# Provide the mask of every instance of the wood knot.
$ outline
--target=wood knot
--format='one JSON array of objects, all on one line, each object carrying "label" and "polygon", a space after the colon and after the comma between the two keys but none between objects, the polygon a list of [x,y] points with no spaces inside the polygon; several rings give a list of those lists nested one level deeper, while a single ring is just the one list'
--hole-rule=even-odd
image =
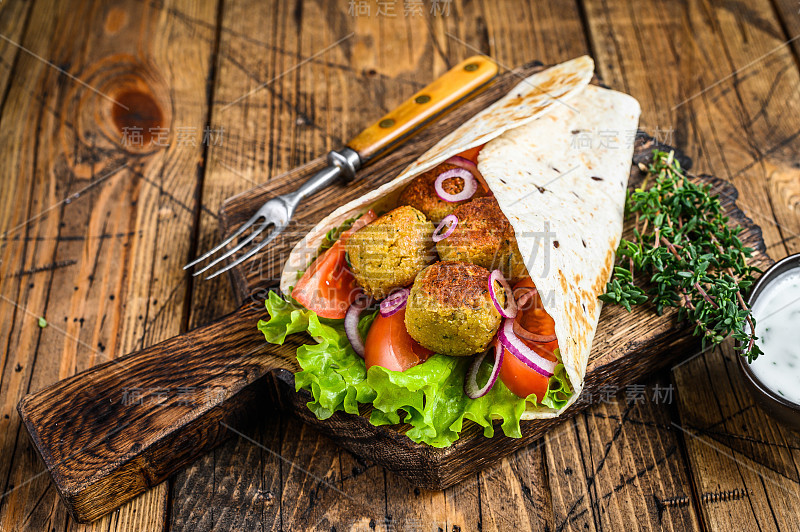
[{"label": "wood knot", "polygon": [[114,123],[121,132],[140,132],[142,144],[149,145],[153,143],[153,138],[159,134],[164,125],[163,120],[163,114],[159,106],[151,94],[137,90],[127,90],[114,97],[118,105],[112,106],[112,115]]},{"label": "wood knot", "polygon": [[[154,66],[128,54],[113,54],[90,65],[78,76],[87,84],[96,90],[90,91],[78,84],[68,99],[66,107],[73,113],[72,122],[78,125],[77,129],[83,149],[75,155],[76,162],[85,160],[88,165],[92,160],[83,155],[94,153],[124,152],[129,155],[146,155],[166,149],[173,140],[172,113],[170,94],[167,84]],[[65,146],[65,154],[73,151],[74,141]]]}]

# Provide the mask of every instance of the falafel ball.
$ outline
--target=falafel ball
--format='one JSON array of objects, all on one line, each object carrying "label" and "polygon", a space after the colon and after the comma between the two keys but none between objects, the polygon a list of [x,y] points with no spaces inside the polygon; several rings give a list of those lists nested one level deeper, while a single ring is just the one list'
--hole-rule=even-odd
[{"label": "falafel ball", "polygon": [[[398,198],[398,205],[409,205],[421,211],[432,221],[434,225],[438,225],[444,217],[452,213],[459,206],[473,199],[485,196],[486,192],[481,184],[470,199],[459,202],[448,202],[442,199],[437,195],[434,184],[438,175],[446,171],[461,167],[448,163],[443,163],[413,179]],[[464,186],[464,180],[459,177],[447,179],[441,185],[447,193],[456,194],[462,191]]]},{"label": "falafel ball", "polygon": [[411,284],[418,273],[436,258],[432,240],[433,226],[419,210],[409,206],[401,206],[380,217],[351,235],[346,244],[346,248],[351,270],[357,282],[367,294],[376,298],[386,297],[393,290]]},{"label": "falafel ball", "polygon": [[[485,350],[499,329],[501,322],[501,316],[493,304],[488,288],[490,272],[481,266],[464,262],[442,261],[427,267],[416,278],[410,292],[405,311],[405,322],[408,334],[424,347],[441,354],[456,356],[468,356]],[[495,292],[501,305],[505,305],[505,292],[496,282]]]},{"label": "falafel ball", "polygon": [[495,198],[486,197],[473,200],[456,208],[453,213],[458,219],[457,225],[450,235],[436,244],[437,251],[442,260],[464,261],[479,265],[490,270],[499,269],[512,284],[528,275],[524,261],[519,251],[514,230],[510,223],[501,210]]}]

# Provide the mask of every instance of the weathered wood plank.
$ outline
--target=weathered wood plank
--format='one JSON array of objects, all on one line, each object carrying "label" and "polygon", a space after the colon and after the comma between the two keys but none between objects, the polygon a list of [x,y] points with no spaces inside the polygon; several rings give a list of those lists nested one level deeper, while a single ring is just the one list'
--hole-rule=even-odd
[{"label": "weathered wood plank", "polygon": [[[615,394],[613,388],[592,398],[595,405],[576,418],[574,424],[557,429],[546,438],[551,484],[567,483],[567,490],[553,489],[555,521],[555,530],[588,529],[631,529],[700,530],[697,514],[689,505],[692,498],[691,485],[682,460],[676,458],[681,452],[679,434],[675,434],[671,424],[670,407],[675,397],[665,377],[622,388]],[[565,444],[560,434],[564,429],[579,436],[579,445],[574,448]],[[630,517],[636,515],[636,523],[631,523]],[[687,503],[676,504],[684,497]]]},{"label": "weathered wood plank", "polygon": [[[564,31],[564,28],[569,28],[568,25],[541,24],[541,26],[534,26],[540,23],[533,20],[529,20],[524,24],[520,22],[520,27],[525,27],[525,24],[537,27],[535,31],[521,31],[512,39],[507,40],[503,29],[506,23],[502,16],[497,16],[497,10],[507,9],[509,7],[503,3],[500,7],[496,8],[492,5],[479,6],[479,10],[480,16],[470,19],[467,25],[467,30],[462,34],[454,31],[454,33],[467,40],[467,37],[474,35],[483,35],[488,32],[484,28],[488,25],[490,33],[493,28],[501,28],[492,39],[498,49],[504,49],[505,53],[512,54],[518,49],[521,53],[528,49],[528,40],[536,41],[532,48],[537,51],[535,57],[542,57],[541,50],[547,49],[551,46],[555,47],[555,44],[548,43],[539,38],[540,32],[553,31],[561,36],[561,42],[568,42],[576,37],[572,31]],[[301,142],[297,142],[294,129],[303,129],[303,124],[297,128],[292,125],[292,119],[305,123],[307,117],[300,113],[296,113],[297,106],[289,111],[289,116],[282,121],[278,120],[278,126],[281,130],[282,134],[277,136],[276,142],[285,142],[280,146],[276,146],[274,141],[269,147],[267,141],[261,142],[256,142],[241,150],[242,142],[248,140],[240,138],[233,142],[233,132],[226,136],[226,148],[212,148],[212,152],[216,150],[221,151],[230,149],[234,152],[238,150],[243,151],[247,151],[254,154],[261,159],[249,164],[253,164],[253,168],[270,168],[270,163],[265,162],[263,159],[271,157],[278,160],[276,164],[280,165],[280,160],[287,160],[292,157],[310,157],[324,150],[318,150],[315,146],[308,148]],[[214,459],[218,465],[214,467],[210,473],[208,470],[201,470],[194,478],[193,483],[198,489],[202,489],[207,486],[206,481],[210,478],[220,478],[224,477],[228,479],[237,478],[242,485],[247,487],[243,492],[248,493],[253,493],[253,479],[247,471],[249,467],[255,465],[258,461],[253,453],[247,449],[248,442],[241,440],[232,442],[226,446],[230,450],[224,451],[225,447],[217,451],[217,458]],[[204,527],[206,523],[217,523],[223,527],[229,524],[234,525],[238,523],[254,523],[251,514],[251,510],[243,507],[245,503],[246,499],[241,493],[237,494],[226,488],[220,497],[207,499],[200,498],[196,498],[190,501],[198,507],[199,511],[195,510],[189,514],[193,517],[204,516],[211,514],[211,520],[207,521],[202,521],[200,526]],[[259,31],[252,33],[240,31],[242,18],[240,18],[228,28],[222,30],[222,39],[225,40],[225,34],[229,34],[229,39],[243,41],[238,46],[242,51],[242,57],[239,57],[239,63],[247,65],[248,62],[255,66],[256,72],[265,72],[267,67],[270,63],[270,57],[284,53],[273,48],[268,50],[265,45],[269,45],[269,43],[254,42],[252,38],[246,37],[246,35],[259,35],[259,39],[264,39],[263,32]],[[199,297],[198,292],[201,288],[199,286],[194,289],[194,306],[191,319],[193,324],[199,324],[215,316],[220,314],[227,309],[231,309],[230,304],[231,300],[223,295],[228,293],[226,284],[224,282],[219,285],[214,285],[207,282],[207,289],[205,295]],[[796,178],[796,173],[794,173],[790,166],[780,165],[777,172],[770,173],[770,193],[773,195],[788,191],[782,183],[787,182],[791,185],[791,180]],[[203,199],[211,198],[209,204],[217,200],[217,205],[203,212],[201,216],[206,218],[206,228],[201,231],[201,240],[205,237],[208,241],[204,244],[201,242],[199,246],[202,250],[204,245],[211,245],[216,242],[217,236],[215,233],[215,221],[211,220],[212,216],[208,212],[215,212],[224,194],[219,194],[214,201],[215,196],[211,195]],[[337,67],[336,65],[327,64],[324,56],[311,62],[315,65],[320,65],[319,69],[314,71],[317,77],[316,82],[320,85],[325,85],[325,78],[328,76],[339,76],[343,78],[353,75],[348,73],[347,69]],[[192,19],[186,16],[182,13],[176,13],[176,10],[172,8],[164,9],[165,16],[174,17],[186,28],[193,28],[192,31],[200,34],[204,39],[207,32],[202,28],[207,28],[207,25],[199,23],[196,19]],[[368,82],[373,78],[378,90],[371,92],[369,96],[381,100],[381,105],[385,105],[382,99],[382,89],[380,85],[391,82],[391,79],[383,77],[383,72],[376,69],[376,74],[371,77],[366,75],[356,84],[359,86]],[[273,421],[270,421],[262,426],[254,428],[254,433],[247,434],[263,442],[275,442],[275,432],[264,434],[260,433],[264,428],[271,429]],[[269,523],[276,527],[280,526],[280,510],[271,510],[269,505],[265,503],[264,514],[265,515],[264,522],[266,528],[270,528]],[[265,478],[277,482],[278,486],[283,486],[283,482],[279,478],[275,481],[274,471],[279,470],[279,466],[266,463],[266,458],[268,454],[264,450],[263,468],[261,468],[262,474]],[[417,54],[430,53],[431,49],[427,40],[420,40],[414,39],[413,42],[426,43],[423,47],[421,44],[414,44],[415,48],[408,53]],[[326,18],[337,16],[344,19],[342,12],[346,10],[346,5],[341,5],[327,8],[328,10],[324,12]],[[326,108],[327,116],[332,122],[342,117],[342,109],[336,109],[335,105],[330,105]],[[46,527],[48,523],[44,523],[39,519],[41,511],[33,514],[33,519],[26,525],[34,529],[40,529]],[[440,516],[445,515],[450,511],[447,506],[447,502],[443,502],[442,505],[432,508],[432,511],[424,515]],[[451,23],[451,19],[443,19],[436,22],[435,26],[438,31],[443,27],[446,29],[450,27],[457,29],[461,23]],[[261,106],[268,108],[271,104],[271,100],[272,96],[259,102],[253,102],[248,111],[252,113]],[[365,485],[360,478],[346,480],[346,474],[340,477],[343,486],[356,484],[360,489]],[[382,469],[373,467],[366,469],[368,475],[376,470],[381,474],[372,474],[375,478],[375,484],[365,483],[368,487],[373,485],[377,486],[378,478],[383,478]],[[220,517],[220,512],[215,515],[207,509],[213,504],[217,508],[228,506],[236,509],[225,508],[224,512],[227,517]],[[526,7],[514,11],[515,17],[519,19],[523,18],[528,19],[529,16],[525,10],[532,8]],[[373,53],[377,54],[376,50],[384,49],[384,46],[377,47],[370,47],[365,41],[362,45],[365,53]],[[556,10],[559,9],[545,4],[535,3],[533,9],[538,10]],[[221,161],[226,160],[229,166],[237,168],[234,161],[238,161],[239,154],[233,153],[232,159],[227,159],[220,158]],[[228,454],[233,452],[242,453],[246,458],[243,462],[239,463],[232,460],[234,455]],[[293,62],[298,62],[303,59],[303,55],[307,57],[310,53],[302,54],[298,52],[291,56],[289,56]],[[279,21],[275,19],[275,21],[268,27],[276,33],[283,31],[283,27],[278,26]],[[358,123],[358,117],[356,116],[351,124],[350,133],[355,132],[359,126],[367,122]],[[618,441],[628,437],[628,432],[632,437],[637,436],[635,432],[627,429],[618,437]],[[442,66],[441,70],[443,70],[443,63],[440,54],[434,54],[433,63],[438,66]],[[264,128],[263,124],[258,124],[256,120],[249,129],[255,132],[260,131]],[[339,467],[344,471],[344,461],[341,456],[345,455],[352,459],[348,452],[340,452]],[[769,225],[768,217],[760,218],[754,215],[755,220],[765,226]],[[790,235],[784,238],[789,246],[796,245],[797,240]],[[306,95],[303,99],[304,103],[313,104],[315,97]],[[647,32],[648,42],[652,39],[658,39],[657,32]],[[661,80],[659,83],[651,82],[656,89],[660,88],[661,81],[667,82],[667,87],[674,80]],[[254,12],[258,13],[258,5],[255,10],[245,13],[238,13],[246,18],[252,16]],[[456,4],[455,8],[474,9],[475,3],[468,3],[467,7]],[[328,91],[330,94],[330,100],[334,102],[340,95],[335,93],[335,91]],[[483,43],[484,37],[478,37],[473,44],[477,46]],[[189,484],[184,485],[185,489],[184,493],[195,493],[194,489],[189,489]],[[305,131],[319,131],[316,127],[310,124],[304,124],[310,128]],[[787,204],[791,204],[794,194],[788,189],[789,194]],[[264,75],[260,80],[249,79],[255,81],[265,81],[273,77]],[[420,495],[413,495],[418,498],[429,496],[426,492],[422,491]],[[213,489],[206,488],[203,494],[213,494]],[[318,107],[314,105],[310,105],[305,109],[312,111]],[[660,123],[656,122],[654,126],[664,128],[665,122]],[[369,523],[363,523],[359,521],[357,525],[361,529],[366,529],[366,527],[361,527],[362,524],[369,525]],[[237,477],[231,477],[230,474],[238,471],[241,475]],[[482,500],[482,508],[486,511],[485,495]],[[503,478],[510,481],[515,478],[504,474]],[[285,20],[289,20],[289,16],[288,11],[282,15]],[[290,88],[283,95],[287,97],[292,94]],[[295,436],[291,434],[287,434],[282,438],[294,438]],[[304,3],[302,11],[308,11],[309,7]],[[591,435],[584,435],[586,441],[591,441]],[[507,468],[505,460],[499,469]],[[405,83],[405,80],[400,79],[395,82],[400,84]],[[293,163],[287,163],[283,168],[290,168]],[[55,504],[55,512],[60,511],[60,506]],[[651,124],[643,124],[653,132]],[[652,27],[657,27],[658,21],[653,21]],[[376,522],[379,530],[382,525],[381,521]],[[331,507],[332,509],[327,511],[330,517],[330,512],[335,511],[335,507]],[[455,50],[456,45],[449,41],[448,45],[453,46]],[[650,102],[652,98],[639,98]],[[611,416],[619,414],[609,410]],[[274,426],[280,430],[280,425],[276,422]],[[311,8],[315,9],[319,9],[315,3]],[[346,134],[341,134],[338,138],[345,138]],[[773,245],[781,245],[779,241],[775,241]],[[314,145],[316,141],[312,141],[307,145]],[[250,185],[245,184],[242,188],[249,188]],[[286,31],[295,32],[297,28]],[[330,43],[325,42],[320,45],[324,46]],[[276,494],[276,499],[280,501],[280,497]],[[4,2],[2,6],[8,5],[8,2]],[[174,525],[179,528],[177,520]],[[384,45],[388,44],[391,41],[385,41]],[[333,144],[333,141],[328,141],[327,144]],[[427,503],[421,503],[420,508]],[[373,10],[377,7],[373,3]],[[526,43],[521,47],[519,43]],[[658,93],[658,90],[654,90],[653,93]],[[457,524],[457,521],[448,521]],[[625,74],[630,76],[630,71]],[[474,24],[474,28],[468,26]],[[380,37],[380,31],[376,34]],[[409,93],[413,87],[409,87]],[[369,105],[375,105],[374,101]],[[245,166],[248,170],[251,166]],[[370,71],[364,70],[365,74]],[[221,172],[218,167],[217,173]],[[310,456],[305,458],[311,460]],[[610,458],[613,459],[613,452]],[[509,485],[504,482],[502,485]],[[672,21],[667,21],[668,25]],[[455,57],[460,57],[457,53]],[[573,437],[576,441],[578,437]],[[37,525],[42,523],[42,527]],[[493,52],[498,54],[499,59],[499,52]],[[351,103],[350,108],[354,107]],[[420,24],[419,27],[425,27]],[[241,69],[238,74],[241,75]],[[209,179],[210,174],[206,176]],[[621,80],[625,81],[626,77]],[[234,178],[229,181],[233,182]],[[205,185],[210,188],[209,184]],[[207,312],[203,311],[208,308]],[[176,490],[175,495],[179,492]],[[641,15],[641,11],[637,14]],[[296,16],[292,13],[292,17]],[[254,83],[251,87],[255,87]],[[7,338],[4,334],[3,338]],[[241,469],[245,469],[244,473]],[[489,524],[485,526],[493,526]]]},{"label": "weathered wood plank", "polygon": [[[761,227],[770,253],[776,259],[798,250],[800,223],[794,208],[800,193],[800,174],[797,170],[800,92],[800,80],[791,47],[781,45],[789,36],[783,32],[769,2],[725,3],[689,2],[679,9],[665,10],[659,2],[621,2],[613,3],[586,1],[586,12],[604,78],[627,80],[631,93],[643,102],[643,120],[676,128],[675,142],[695,159],[696,168],[732,180],[739,190],[742,209]],[[728,346],[714,350],[673,370],[680,417],[672,420],[674,432],[680,432],[688,453],[702,521],[712,529],[741,528],[797,529],[796,512],[788,509],[788,500],[797,500],[797,460],[794,439],[758,410],[742,388]],[[793,17],[784,17],[787,27],[796,29],[796,4]],[[778,4],[786,14],[788,1]]]},{"label": "weathered wood plank", "polygon": [[[4,131],[2,187],[20,187],[0,194],[22,208],[2,209],[15,218],[3,220],[3,228],[12,230],[3,241],[2,293],[8,300],[0,304],[13,328],[3,332],[4,355],[15,360],[3,366],[2,400],[4,412],[2,478],[7,479],[3,491],[18,488],[4,497],[0,511],[0,528],[38,530],[73,526],[33,453],[13,408],[23,395],[113,356],[181,332],[186,279],[179,269],[189,255],[193,214],[193,191],[201,148],[198,134],[195,146],[176,144],[176,127],[202,128],[205,119],[203,95],[211,46],[161,17],[160,10],[145,2],[132,2],[68,3],[33,2],[27,26],[23,15],[13,22],[28,31],[17,38],[26,48],[77,78],[78,82],[26,52],[18,56],[0,122]],[[106,529],[161,530],[166,517],[167,488],[166,483],[94,525]],[[169,4],[213,25],[216,14],[212,5]],[[170,127],[170,147],[148,146],[149,127]],[[121,146],[125,127],[142,127],[142,145]],[[16,2],[3,2],[1,16],[20,9]],[[34,315],[44,315],[51,324],[40,331]],[[34,316],[13,307],[9,301],[22,303]]]},{"label": "weathered wood plank", "polygon": [[[7,95],[10,79],[16,65],[17,56],[27,53],[20,48],[20,40],[28,21],[33,3],[18,1],[10,1],[0,4],[0,32],[5,38],[0,41],[0,110],[1,112]],[[3,216],[10,212],[11,208],[3,210]],[[4,228],[10,226],[3,224]]]},{"label": "weathered wood plank", "polygon": [[796,37],[800,34],[800,6],[791,0],[776,0],[772,3],[775,7],[776,14],[784,31],[784,34],[792,49],[796,58],[800,59],[800,37]]},{"label": "weathered wood plank", "polygon": [[[289,170],[330,149],[344,136],[343,127],[355,134],[348,111],[362,102],[373,77],[353,72],[345,56],[353,45],[349,40],[317,56],[313,56],[350,32],[350,19],[336,5],[324,6],[312,2],[276,3],[273,8],[254,1],[225,2],[222,13],[210,123],[225,130],[225,143],[209,147],[202,191],[203,209],[200,213],[197,250],[209,249],[219,242],[219,224],[216,214],[227,197],[267,181],[273,176]],[[282,442],[288,445],[299,437],[295,431],[287,432],[281,416],[266,416],[251,435],[256,442],[232,442],[198,460],[191,468],[176,477],[171,515],[173,528],[210,530],[222,523],[218,506],[224,506],[227,523],[250,522],[250,510],[239,504],[230,504],[224,501],[209,478],[235,478],[245,485],[254,486],[254,472],[262,472],[264,501],[259,522],[264,529],[286,529],[294,525],[283,516],[290,511],[291,496],[284,509],[284,491],[295,489],[303,472],[292,471],[290,484],[289,466],[267,450],[236,459],[227,456],[242,445],[253,446],[262,445],[280,454]],[[224,277],[193,284],[190,323],[193,328],[235,308],[228,278]],[[324,437],[305,431],[313,449],[330,445]],[[300,31],[315,26],[319,31]]]},{"label": "weathered wood plank", "polygon": [[[186,530],[196,531],[229,530],[281,530],[280,513],[271,509],[281,505],[280,469],[285,465],[272,453],[279,453],[281,444],[279,431],[266,432],[271,424],[261,423],[248,430],[248,436],[261,442],[262,447],[245,438],[233,438],[207,455],[214,468],[209,472],[205,458],[197,461],[179,475],[174,483],[172,495],[176,507],[183,508],[190,504],[197,507],[172,515],[169,529],[177,531]],[[267,419],[280,419],[280,412],[263,409],[259,412]]]}]

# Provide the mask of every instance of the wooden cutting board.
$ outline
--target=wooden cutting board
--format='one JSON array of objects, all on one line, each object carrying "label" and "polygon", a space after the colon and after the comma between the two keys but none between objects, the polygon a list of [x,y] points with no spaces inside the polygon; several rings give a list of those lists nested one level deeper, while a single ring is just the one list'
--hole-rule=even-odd
[{"label": "wooden cutting board", "polygon": [[[565,415],[557,419],[522,422],[523,438],[506,438],[498,428],[494,438],[484,438],[482,429],[468,421],[458,441],[445,450],[414,443],[404,435],[407,425],[375,427],[368,422],[369,407],[364,406],[361,416],[338,413],[326,421],[318,421],[306,407],[310,394],[294,392],[295,349],[307,339],[301,335],[291,336],[283,347],[270,346],[255,328],[257,319],[267,317],[262,302],[268,290],[275,286],[288,251],[309,228],[336,207],[395,177],[407,164],[472,115],[500,97],[523,78],[544,67],[532,63],[500,77],[482,93],[422,131],[408,143],[363,171],[361,181],[329,188],[306,202],[293,222],[267,251],[231,271],[233,283],[242,303],[239,310],[211,324],[96,367],[24,398],[18,408],[28,431],[70,513],[80,522],[93,520],[160,482],[237,431],[246,430],[251,418],[270,414],[272,403],[290,411],[349,450],[401,474],[420,487],[442,490],[544,435],[552,427],[586,407],[604,386],[623,387],[697,352],[697,343],[686,330],[675,325],[672,312],[658,317],[651,307],[641,307],[630,313],[614,305],[604,308],[589,360],[584,393]],[[222,233],[229,234],[268,198],[295,189],[302,178],[324,164],[319,160],[227,201],[221,212]],[[763,269],[771,263],[765,252],[760,229],[736,207],[736,190],[727,183],[708,175],[695,178],[713,185],[733,223],[741,226],[744,244],[755,249],[753,263]],[[638,163],[646,162],[656,143],[644,134],[638,134],[631,172],[631,187],[641,181]]]}]

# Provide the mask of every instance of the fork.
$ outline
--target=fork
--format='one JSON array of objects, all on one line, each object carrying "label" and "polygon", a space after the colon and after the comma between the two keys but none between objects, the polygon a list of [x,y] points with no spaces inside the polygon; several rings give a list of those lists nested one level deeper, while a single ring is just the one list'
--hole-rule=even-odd
[{"label": "fork", "polygon": [[[424,125],[467,96],[490,81],[497,73],[497,65],[486,56],[473,56],[461,62],[407,100],[398,107],[364,130],[339,150],[332,150],[327,155],[328,166],[317,172],[294,191],[271,199],[264,203],[252,217],[216,247],[184,266],[184,270],[191,268],[216,255],[249,229],[254,228],[251,233],[234,247],[193,273],[193,277],[200,275],[240,252],[241,256],[207,276],[206,279],[211,279],[235,267],[256,254],[276,238],[288,224],[302,200],[316,193],[341,178],[348,182],[355,180],[359,170],[372,161],[392,150]],[[257,237],[271,227],[271,232],[263,240],[250,245]]]}]

